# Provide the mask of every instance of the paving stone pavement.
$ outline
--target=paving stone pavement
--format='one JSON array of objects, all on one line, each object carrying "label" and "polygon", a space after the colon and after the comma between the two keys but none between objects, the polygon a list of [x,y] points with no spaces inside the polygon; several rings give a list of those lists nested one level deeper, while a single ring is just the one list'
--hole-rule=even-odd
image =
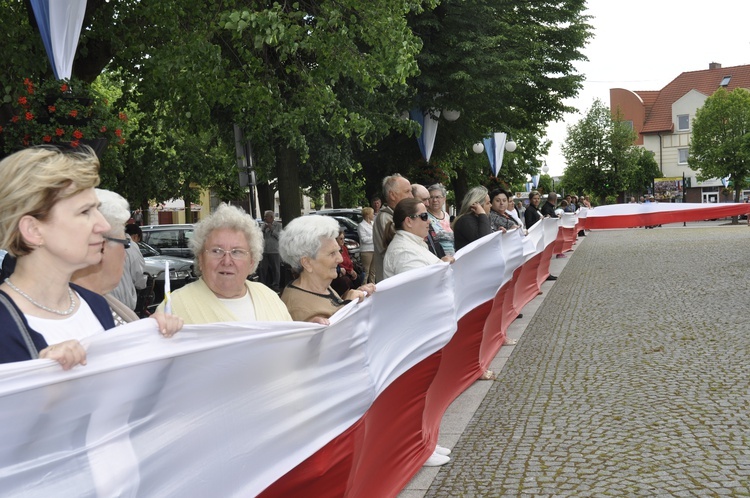
[{"label": "paving stone pavement", "polygon": [[[741,226],[643,230],[639,229],[591,232],[566,261],[555,285],[545,284],[545,295],[495,382],[483,382],[486,394],[453,447],[452,461],[428,476],[431,481],[424,497],[570,496],[581,497],[616,496],[750,496],[750,317],[750,276],[746,270],[750,228]],[[407,489],[401,496],[417,496]]]}]

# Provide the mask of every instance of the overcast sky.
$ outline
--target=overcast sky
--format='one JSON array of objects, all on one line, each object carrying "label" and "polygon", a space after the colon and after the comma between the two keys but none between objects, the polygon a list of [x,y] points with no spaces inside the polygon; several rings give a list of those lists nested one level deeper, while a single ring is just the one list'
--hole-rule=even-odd
[{"label": "overcast sky", "polygon": [[552,176],[563,175],[565,166],[560,147],[567,135],[566,126],[577,123],[598,97],[609,107],[609,88],[622,88],[633,90],[659,90],[683,72],[707,69],[710,62],[718,62],[724,67],[750,64],[750,35],[747,5],[744,1],[714,3],[692,0],[631,0],[627,2],[608,0],[588,0],[589,23],[594,29],[594,35],[583,52],[590,61],[578,64],[577,68],[586,78],[578,97],[567,102],[578,109],[578,113],[565,115],[564,122],[553,123],[547,130],[547,138],[554,142],[546,160]]}]

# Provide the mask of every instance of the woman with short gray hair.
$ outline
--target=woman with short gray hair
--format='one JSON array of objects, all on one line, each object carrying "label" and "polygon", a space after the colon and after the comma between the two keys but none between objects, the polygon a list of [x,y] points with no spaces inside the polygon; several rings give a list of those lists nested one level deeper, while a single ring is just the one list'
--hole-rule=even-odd
[{"label": "woman with short gray hair", "polygon": [[282,260],[291,266],[293,271],[298,277],[284,289],[281,298],[286,305],[292,318],[297,321],[308,321],[327,325],[329,317],[350,301],[356,299],[361,301],[375,291],[375,284],[365,284],[355,289],[348,290],[342,297],[331,288],[331,282],[339,276],[341,271],[340,264],[343,260],[336,238],[339,233],[339,224],[335,219],[325,216],[311,215],[297,218],[291,221],[282,232],[279,245]]},{"label": "woman with short gray hair", "polygon": [[[249,281],[248,277],[254,272],[262,258],[263,246],[263,236],[255,220],[241,209],[222,203],[213,214],[196,224],[190,246],[196,257],[196,273],[200,275],[200,279],[174,291],[171,296],[172,312],[183,318],[186,324],[193,324],[240,321],[289,321],[290,316],[277,294],[263,284]],[[166,308],[163,302],[159,310]]]}]

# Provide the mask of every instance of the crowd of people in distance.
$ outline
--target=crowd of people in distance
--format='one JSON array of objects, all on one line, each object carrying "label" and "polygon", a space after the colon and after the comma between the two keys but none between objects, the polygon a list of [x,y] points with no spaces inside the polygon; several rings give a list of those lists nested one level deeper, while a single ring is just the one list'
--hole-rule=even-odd
[{"label": "crowd of people in distance", "polygon": [[[375,293],[378,281],[427,265],[454,263],[454,253],[491,232],[517,230],[524,232],[544,217],[554,217],[578,209],[579,199],[569,195],[557,206],[557,195],[551,192],[541,208],[539,192],[530,192],[528,208],[503,189],[488,190],[480,186],[468,190],[453,221],[446,209],[446,188],[442,185],[413,185],[399,173],[382,179],[382,196],[373,197],[370,207],[364,208],[359,226],[361,267],[344,246],[344,233],[334,218],[317,215],[296,218],[283,227],[268,210],[261,225],[241,209],[224,203],[196,224],[190,243],[198,279],[172,292],[168,306],[163,302],[153,315],[154,331],[170,338],[186,324],[265,321],[305,321],[329,326],[331,316],[351,301],[362,302]],[[115,192],[99,189],[99,161],[90,149],[66,151],[53,147],[35,147],[12,154],[0,162],[0,247],[7,250],[0,287],[0,364],[44,357],[56,361],[66,370],[87,363],[81,339],[139,319],[134,312],[136,287],[143,284],[143,259],[136,244],[141,235],[139,224],[126,224],[131,216],[127,200]],[[448,463],[450,450],[439,445],[425,465],[436,466]],[[280,260],[290,266],[293,279],[283,288],[279,287]],[[249,279],[257,271],[266,277],[267,286]]]}]

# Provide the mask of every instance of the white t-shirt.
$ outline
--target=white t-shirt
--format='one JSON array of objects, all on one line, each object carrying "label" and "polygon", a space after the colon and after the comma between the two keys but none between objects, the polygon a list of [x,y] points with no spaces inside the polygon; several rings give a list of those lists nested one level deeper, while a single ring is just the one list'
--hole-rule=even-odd
[{"label": "white t-shirt", "polygon": [[52,319],[42,318],[26,314],[25,315],[30,327],[44,337],[48,345],[56,344],[71,339],[79,340],[104,331],[104,328],[95,315],[86,301],[77,294],[76,295],[80,303],[78,310],[73,314],[67,317],[60,319]]},{"label": "white t-shirt", "polygon": [[255,321],[256,319],[254,311],[254,304],[249,292],[246,292],[245,296],[233,299],[218,299],[240,322],[246,322]]}]

